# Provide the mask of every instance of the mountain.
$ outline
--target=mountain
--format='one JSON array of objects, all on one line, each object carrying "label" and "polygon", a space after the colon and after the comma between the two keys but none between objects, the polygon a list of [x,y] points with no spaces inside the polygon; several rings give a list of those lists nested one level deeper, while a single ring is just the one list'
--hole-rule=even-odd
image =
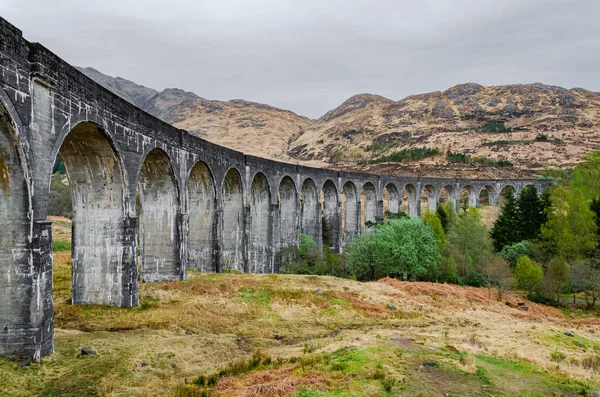
[{"label": "mountain", "polygon": [[91,68],[77,68],[82,72],[107,89],[145,111],[175,126],[186,130],[209,141],[254,155],[273,158],[287,158],[286,153],[289,143],[294,141],[301,133],[303,129],[312,124],[312,120],[289,111],[257,103],[240,100],[222,101],[204,99],[193,93],[171,87],[160,92],[119,77],[111,77]]},{"label": "mountain", "polygon": [[[107,76],[91,68],[79,68],[82,72],[108,89],[144,110],[177,127],[185,129],[207,140],[251,154],[309,165],[391,174],[489,178],[510,177],[532,177],[540,174],[547,168],[572,169],[586,152],[600,149],[600,94],[579,88],[568,89],[540,84],[517,84],[485,87],[474,83],[459,84],[446,90],[410,96],[398,101],[371,94],[355,95],[317,120],[312,120],[289,111],[242,100],[219,101],[204,99],[193,93],[177,89],[153,90],[122,78]],[[387,157],[405,149],[404,156],[413,154],[424,148],[433,149],[429,156],[402,162],[385,161]]]},{"label": "mountain", "polygon": [[[455,86],[445,91],[410,96],[399,101],[368,94],[356,95],[322,117],[313,124],[290,146],[289,155],[299,160],[332,165],[344,169],[353,168],[382,173],[471,177],[530,176],[539,175],[546,167],[572,168],[586,151],[600,150],[600,94],[577,88],[571,90],[542,84],[510,85],[487,87],[472,83]],[[403,149],[424,148],[439,149],[440,155],[404,164],[385,162],[378,164],[358,165],[385,159],[383,157]],[[446,155],[448,151],[461,155],[471,156],[471,161],[463,162],[449,161]],[[513,167],[497,167],[491,161],[507,160],[513,163]]]}]

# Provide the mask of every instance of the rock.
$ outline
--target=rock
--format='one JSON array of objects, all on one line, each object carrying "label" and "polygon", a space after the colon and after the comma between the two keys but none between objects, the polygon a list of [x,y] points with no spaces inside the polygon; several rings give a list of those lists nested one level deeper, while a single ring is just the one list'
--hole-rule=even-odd
[{"label": "rock", "polygon": [[141,362],[140,365],[140,367],[144,368],[148,366],[149,365],[145,362]]},{"label": "rock", "polygon": [[193,332],[192,332],[188,330],[185,331],[186,335],[193,335]]},{"label": "rock", "polygon": [[600,397],[600,390],[595,390],[597,391],[593,391],[589,392],[588,396],[591,397]]},{"label": "rock", "polygon": [[275,340],[283,340],[284,338],[283,336],[276,334],[274,337]]},{"label": "rock", "polygon": [[435,368],[439,366],[439,363],[438,363],[434,361],[428,361],[424,362],[420,365],[419,370],[426,368]]},{"label": "rock", "polygon": [[520,302],[517,305],[519,310],[528,311],[529,307],[524,304],[526,303]]},{"label": "rock", "polygon": [[94,356],[98,353],[94,350],[89,348],[85,348],[85,347],[81,349],[81,356]]},{"label": "rock", "polygon": [[392,304],[389,304],[387,305],[388,309],[389,309],[394,311],[398,309],[397,308],[396,306]]},{"label": "rock", "polygon": [[317,289],[315,292],[316,295],[322,295],[323,293],[324,292],[320,289]]},{"label": "rock", "polygon": [[574,332],[572,331],[567,331],[563,333],[565,334],[564,335],[572,337],[574,336]]}]

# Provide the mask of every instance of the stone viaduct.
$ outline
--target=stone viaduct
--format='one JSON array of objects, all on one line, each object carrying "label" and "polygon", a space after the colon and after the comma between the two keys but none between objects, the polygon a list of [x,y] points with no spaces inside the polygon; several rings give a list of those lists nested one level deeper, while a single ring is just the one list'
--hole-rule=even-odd
[{"label": "stone viaduct", "polygon": [[216,273],[228,269],[260,273],[279,272],[285,248],[298,245],[300,233],[307,233],[322,245],[322,222],[326,221],[332,233],[332,248],[338,252],[355,236],[365,231],[365,222],[384,216],[384,209],[396,213],[403,207],[413,216],[421,212],[421,194],[428,198],[424,204],[434,211],[443,193],[457,204],[461,189],[467,192],[470,205],[477,205],[484,189],[492,206],[507,185],[518,193],[529,184],[542,191],[549,182],[541,180],[470,180],[369,175],[306,167],[257,158],[203,140],[152,117],[98,85],[38,43],[27,42],[19,29],[0,19],[0,355],[18,354],[36,359],[53,353],[52,235],[48,212],[49,189],[53,164],[58,154],[65,165],[73,196],[72,304],[99,304],[126,307],[138,305],[138,281],[185,280],[187,268]]}]

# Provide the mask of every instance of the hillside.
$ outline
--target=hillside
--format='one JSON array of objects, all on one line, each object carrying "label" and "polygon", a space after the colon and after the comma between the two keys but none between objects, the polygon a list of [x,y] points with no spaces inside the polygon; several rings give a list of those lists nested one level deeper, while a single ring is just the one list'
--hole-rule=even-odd
[{"label": "hillside", "polygon": [[[240,100],[223,101],[209,100],[179,89],[166,89],[160,92],[118,77],[110,77],[90,68],[80,68],[84,73],[118,95],[159,118],[208,140],[250,154],[309,165],[392,174],[488,178],[511,177],[535,177],[548,168],[571,169],[584,153],[600,149],[600,94],[577,88],[568,89],[540,84],[492,86],[486,87],[473,83],[461,84],[444,91],[410,96],[397,102],[371,93],[355,95],[317,120],[311,120],[288,111],[261,104]],[[380,161],[381,157],[403,149],[424,148],[439,149],[440,155],[405,163]],[[479,161],[451,162],[445,155],[447,151],[480,159]],[[508,160],[513,167],[498,167],[488,161]]]},{"label": "hillside", "polygon": [[[378,164],[360,168],[372,171],[411,174],[435,174],[447,176],[471,176],[486,177],[538,175],[545,167],[572,168],[585,152],[600,149],[600,94],[580,89],[567,89],[539,84],[486,87],[472,83],[455,86],[445,91],[411,96],[396,102],[382,97],[366,94],[356,95],[312,124],[290,147],[289,154],[296,159],[346,168],[375,159],[398,150],[426,147],[439,149],[442,155],[408,164]],[[515,164],[513,168],[497,169],[475,164],[450,164],[444,155],[448,151],[495,160],[508,160]]]},{"label": "hillside", "polygon": [[185,129],[209,141],[251,154],[263,157],[280,158],[287,149],[290,142],[300,134],[301,130],[312,123],[310,119],[297,115],[292,112],[261,104],[241,100],[221,101],[204,99],[193,93],[177,89],[166,89],[160,92],[137,84],[123,78],[107,76],[92,68],[78,68],[85,74],[106,88],[145,111],[179,128]]},{"label": "hillside", "polygon": [[[222,396],[449,396],[583,395],[599,387],[600,362],[596,353],[600,348],[599,317],[572,309],[569,314],[509,295],[500,303],[486,289],[388,279],[367,283],[324,276],[205,274],[189,271],[187,281],[140,284],[140,307],[127,309],[90,305],[70,305],[71,281],[70,250],[54,253],[55,353],[37,365],[0,360],[0,382],[3,396]],[[92,350],[96,355],[81,355],[83,347]],[[517,304],[525,302],[528,311],[520,310]]]}]

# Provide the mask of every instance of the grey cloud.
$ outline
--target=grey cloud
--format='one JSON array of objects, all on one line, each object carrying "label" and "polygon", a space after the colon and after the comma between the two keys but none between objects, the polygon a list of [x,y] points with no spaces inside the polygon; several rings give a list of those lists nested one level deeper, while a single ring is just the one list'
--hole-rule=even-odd
[{"label": "grey cloud", "polygon": [[211,99],[241,98],[270,104],[312,117],[318,117],[356,93],[369,92],[398,100],[411,94],[444,89],[459,83],[473,81],[486,85],[538,82],[569,87],[577,86],[600,91],[600,34],[596,26],[600,3],[595,1],[537,0],[454,0],[397,1],[319,0],[228,0],[212,1],[172,0],[86,1],[0,0],[2,16],[22,29],[28,39],[41,42],[72,64],[94,67],[104,73],[121,76],[156,89],[178,87]]}]

